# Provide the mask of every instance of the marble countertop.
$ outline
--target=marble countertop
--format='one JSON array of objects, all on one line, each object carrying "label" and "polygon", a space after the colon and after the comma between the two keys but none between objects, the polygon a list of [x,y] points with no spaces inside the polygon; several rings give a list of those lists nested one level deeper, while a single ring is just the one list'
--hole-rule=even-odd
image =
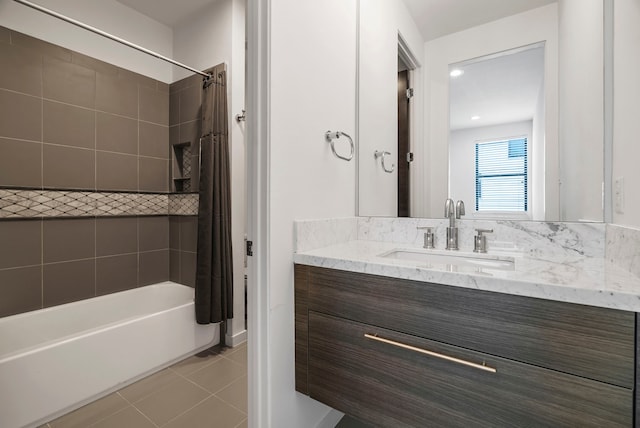
[{"label": "marble countertop", "polygon": [[[514,257],[515,270],[501,270],[468,266],[448,265],[435,263],[430,266],[413,261],[385,258],[380,255],[395,249],[422,249],[416,246],[387,242],[354,240],[312,250],[296,253],[294,257],[294,263],[348,271],[490,291],[631,311],[640,312],[640,278],[612,264],[601,257],[583,257],[576,260],[556,262],[534,258],[524,254],[496,252],[489,251],[489,255]],[[436,250],[437,255],[443,253]]]}]

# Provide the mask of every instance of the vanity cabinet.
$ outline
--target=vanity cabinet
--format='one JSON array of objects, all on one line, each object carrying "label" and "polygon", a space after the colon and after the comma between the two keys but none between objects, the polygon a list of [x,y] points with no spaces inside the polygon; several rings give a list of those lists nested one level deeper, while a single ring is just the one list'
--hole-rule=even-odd
[{"label": "vanity cabinet", "polygon": [[635,313],[498,293],[299,265],[295,265],[296,357],[296,390],[375,426],[401,427],[512,426],[632,426],[634,417],[635,335]]}]

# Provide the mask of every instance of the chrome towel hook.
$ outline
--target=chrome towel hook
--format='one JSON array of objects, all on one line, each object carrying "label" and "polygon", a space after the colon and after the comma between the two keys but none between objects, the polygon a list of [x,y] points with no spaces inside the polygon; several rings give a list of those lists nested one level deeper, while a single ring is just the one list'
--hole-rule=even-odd
[{"label": "chrome towel hook", "polygon": [[388,169],[385,162],[385,157],[391,155],[391,153],[387,151],[380,151],[376,150],[374,153],[374,158],[376,159],[381,158],[381,163],[383,170],[387,173],[393,173],[395,169],[395,164],[391,164],[391,167]]},{"label": "chrome towel hook", "polygon": [[[343,132],[339,131],[333,132],[328,130],[325,134],[325,141],[329,143],[332,151],[335,156],[346,161],[352,160],[354,155],[355,150],[355,146],[353,141],[351,137],[347,134]],[[336,139],[340,138],[340,136],[344,136],[349,140],[351,149],[349,156],[343,156],[337,153],[335,149],[334,144]]]}]

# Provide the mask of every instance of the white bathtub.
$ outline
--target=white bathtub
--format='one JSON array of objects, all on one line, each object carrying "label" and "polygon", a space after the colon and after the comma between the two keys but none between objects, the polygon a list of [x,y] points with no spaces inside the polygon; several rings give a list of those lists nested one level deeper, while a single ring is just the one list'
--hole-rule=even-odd
[{"label": "white bathtub", "polygon": [[192,288],[169,282],[165,282],[140,288],[4,318],[0,319],[0,428],[34,427],[103,396],[194,353],[219,343],[219,329],[217,325],[204,326],[196,324],[193,303],[194,292]]}]

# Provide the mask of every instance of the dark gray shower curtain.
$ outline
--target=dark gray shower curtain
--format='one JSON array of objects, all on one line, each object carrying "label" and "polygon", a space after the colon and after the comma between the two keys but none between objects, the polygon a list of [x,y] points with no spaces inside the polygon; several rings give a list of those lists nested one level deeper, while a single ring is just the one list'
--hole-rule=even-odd
[{"label": "dark gray shower curtain", "polygon": [[233,317],[233,273],[231,231],[231,210],[227,99],[226,90],[226,68],[223,63],[212,69],[212,77],[203,83],[202,120],[202,133],[200,153],[199,208],[198,219],[197,260],[195,296],[196,319],[199,324],[223,322]]}]

